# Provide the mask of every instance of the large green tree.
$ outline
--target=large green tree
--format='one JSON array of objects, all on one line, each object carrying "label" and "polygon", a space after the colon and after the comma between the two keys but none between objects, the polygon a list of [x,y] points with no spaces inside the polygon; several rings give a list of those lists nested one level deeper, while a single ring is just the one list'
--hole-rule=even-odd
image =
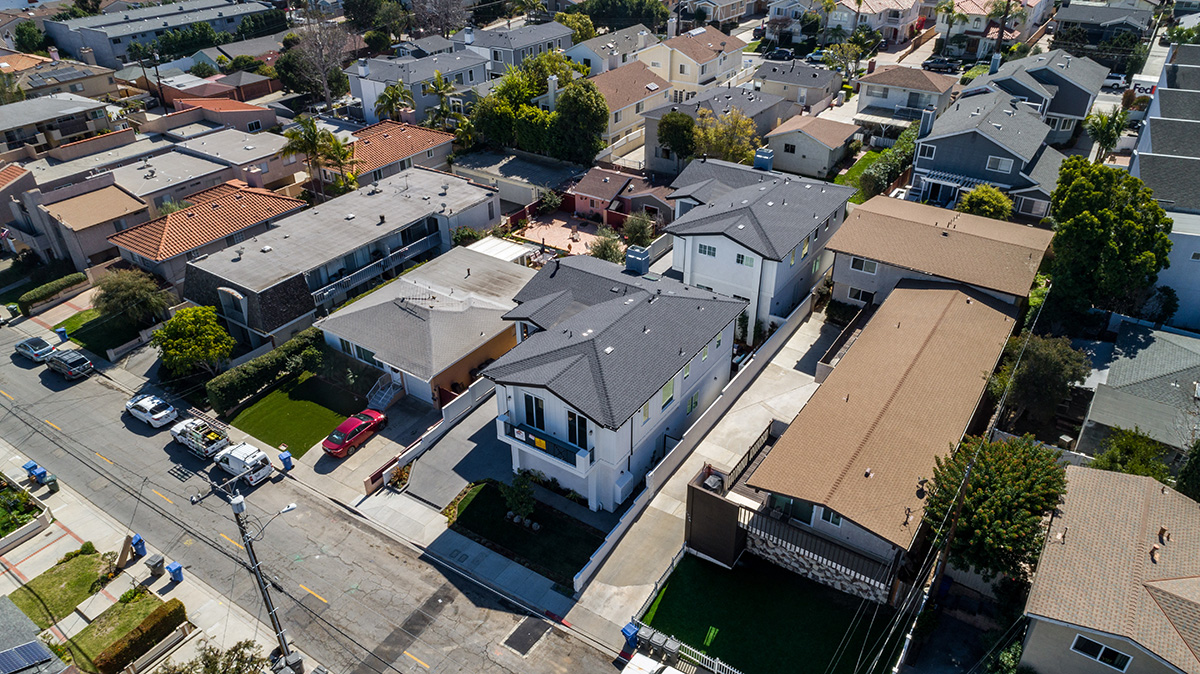
[{"label": "large green tree", "polygon": [[404,85],[403,81],[398,81],[386,86],[377,98],[374,111],[378,119],[397,119],[402,110],[414,107],[414,100],[411,90]]},{"label": "large green tree", "polygon": [[601,226],[598,231],[597,238],[588,244],[588,253],[593,256],[611,262],[619,264],[623,263],[625,258],[625,252],[619,236],[611,227]]},{"label": "large green tree", "polygon": [[1002,192],[989,184],[984,183],[973,188],[966,196],[961,199],[956,207],[956,211],[1001,220],[1007,220],[1011,217],[1013,204],[1011,200]]},{"label": "large green tree", "polygon": [[222,364],[230,357],[235,341],[220,324],[214,307],[199,306],[181,309],[151,336],[151,345],[158,349],[163,364],[174,376],[182,376],[199,369],[216,376]]},{"label": "large green tree", "polygon": [[342,5],[345,17],[357,31],[361,33],[370,29],[375,26],[377,16],[383,5],[383,0],[343,0]]},{"label": "large green tree", "polygon": [[669,14],[666,4],[657,0],[584,0],[584,2],[567,7],[569,13],[576,12],[588,15],[597,29],[603,28],[612,31],[618,30],[642,23],[654,30],[666,24]]},{"label": "large green tree", "polygon": [[657,126],[657,137],[658,143],[672,152],[675,158],[677,167],[695,154],[695,120],[684,112],[672,111],[663,115]]},{"label": "large green tree", "polygon": [[997,399],[1008,389],[1007,404],[1012,411],[1014,419],[1026,414],[1039,421],[1047,421],[1053,418],[1057,406],[1070,395],[1071,386],[1082,382],[1091,372],[1090,360],[1085,352],[1073,348],[1066,337],[1044,337],[1025,331],[1019,336],[1011,338],[1006,345],[1001,367],[989,383],[989,390]]},{"label": "large green tree", "polygon": [[16,25],[14,38],[15,42],[15,46],[18,51],[29,53],[33,53],[41,51],[45,49],[47,44],[47,39],[45,35],[37,26],[33,21],[24,21]]},{"label": "large green tree", "polygon": [[170,661],[158,668],[159,674],[258,674],[267,669],[270,662],[262,653],[260,646],[251,638],[236,643],[225,651],[204,640],[200,641],[198,655],[191,660],[181,663]]},{"label": "large green tree", "polygon": [[[950,457],[937,457],[933,475],[933,489],[925,509],[925,518],[936,530],[946,522],[942,535],[947,535],[958,504],[959,489],[962,484],[962,499],[949,549],[950,558],[958,567],[974,570],[989,580],[997,574],[1021,578],[1035,565],[1042,546],[1044,517],[1057,505],[1066,488],[1065,469],[1059,462],[1060,453],[1038,442],[1031,435],[993,442],[977,437],[967,438]],[[969,479],[963,482],[970,466]]]},{"label": "large green tree", "polygon": [[1171,477],[1169,467],[1163,462],[1164,446],[1136,427],[1132,430],[1116,427],[1101,444],[1101,452],[1090,465],[1092,468],[1142,476],[1148,476],[1169,485]]},{"label": "large green tree", "polygon": [[124,319],[134,324],[138,324],[160,315],[170,304],[169,294],[159,288],[153,277],[141,270],[132,269],[113,271],[96,281],[97,290],[92,300],[92,306],[104,317],[116,320]]},{"label": "large green tree", "polygon": [[572,40],[574,44],[578,44],[582,42],[596,37],[596,30],[590,17],[586,14],[576,13],[568,14],[563,12],[559,12],[554,15],[554,21],[555,21],[573,30]]},{"label": "large green tree", "polygon": [[1135,312],[1157,281],[1157,273],[1169,265],[1171,220],[1142,181],[1124,171],[1093,164],[1083,157],[1070,157],[1062,163],[1057,186],[1052,194],[1051,215],[1058,225],[1053,241],[1054,260],[1053,272],[1056,300],[1069,310],[1081,313],[1091,307],[1123,312]]},{"label": "large green tree", "polygon": [[479,100],[473,107],[471,111],[471,118],[477,131],[490,144],[502,147],[511,147],[515,142],[515,129],[516,111],[512,105],[507,99],[494,95],[490,95]]},{"label": "large green tree", "polygon": [[585,79],[578,79],[567,85],[558,99],[552,131],[552,143],[549,148],[553,157],[581,164],[590,164],[603,147],[602,135],[607,129],[609,111],[606,101],[593,82]]},{"label": "large green tree", "polygon": [[700,109],[695,128],[694,154],[737,163],[750,164],[753,160],[756,149],[761,145],[754,122],[739,110],[735,109],[718,117],[706,109]]}]

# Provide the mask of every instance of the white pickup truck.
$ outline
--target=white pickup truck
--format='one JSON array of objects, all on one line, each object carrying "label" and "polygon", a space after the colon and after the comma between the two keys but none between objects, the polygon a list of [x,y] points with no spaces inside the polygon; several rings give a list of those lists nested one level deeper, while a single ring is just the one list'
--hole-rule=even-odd
[{"label": "white pickup truck", "polygon": [[209,459],[228,446],[230,442],[226,431],[212,424],[206,420],[198,418],[189,418],[171,427],[171,434],[174,439],[200,458]]}]

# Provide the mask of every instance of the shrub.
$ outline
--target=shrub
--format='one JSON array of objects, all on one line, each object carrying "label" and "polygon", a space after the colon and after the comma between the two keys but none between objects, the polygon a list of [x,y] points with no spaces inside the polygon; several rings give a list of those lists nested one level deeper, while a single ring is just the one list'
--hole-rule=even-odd
[{"label": "shrub", "polygon": [[87,541],[82,544],[78,554],[96,554],[96,549],[94,545],[91,541]]},{"label": "shrub", "polygon": [[177,628],[186,621],[186,611],[182,602],[177,598],[173,598],[154,610],[136,627],[118,640],[94,659],[93,663],[100,674],[116,674],[167,637]]},{"label": "shrub", "polygon": [[52,281],[26,292],[18,300],[18,304],[22,313],[26,316],[30,316],[30,307],[34,304],[50,298],[68,288],[86,282],[87,278],[85,274],[76,272]]},{"label": "shrub", "polygon": [[852,141],[848,146],[848,155],[852,157],[857,155],[862,149],[863,145],[862,141],[857,139]]},{"label": "shrub", "polygon": [[[227,412],[244,400],[288,375],[295,374],[313,364],[312,353],[308,351],[311,347],[318,347],[322,340],[320,329],[307,328],[279,347],[215,377],[205,385],[210,405],[220,414]],[[320,350],[314,349],[318,355]]]},{"label": "shrub", "polygon": [[827,321],[838,325],[846,325],[860,312],[860,307],[836,300],[831,300],[825,310],[826,318]]},{"label": "shrub", "polygon": [[964,73],[963,74],[960,79],[961,84],[967,85],[976,78],[985,74],[989,71],[989,64],[981,64],[973,67]]},{"label": "shrub", "polygon": [[553,191],[548,191],[543,195],[539,209],[540,213],[545,214],[553,213],[560,208],[562,201],[562,196]]},{"label": "shrub", "polygon": [[147,588],[143,585],[139,585],[124,592],[120,597],[118,601],[123,604],[127,604],[136,600],[148,592]]},{"label": "shrub", "polygon": [[482,239],[485,234],[473,228],[466,226],[462,226],[453,230],[451,234],[452,242],[453,246],[468,246]]}]

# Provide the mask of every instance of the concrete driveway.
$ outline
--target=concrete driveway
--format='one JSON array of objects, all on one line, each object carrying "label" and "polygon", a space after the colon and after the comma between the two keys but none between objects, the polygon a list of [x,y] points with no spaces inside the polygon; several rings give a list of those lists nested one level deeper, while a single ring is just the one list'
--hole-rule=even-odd
[{"label": "concrete driveway", "polygon": [[410,476],[407,494],[440,511],[446,507],[468,483],[488,478],[508,482],[512,474],[512,460],[509,446],[498,439],[496,431],[497,408],[494,399],[489,398],[445,435],[415,462]]},{"label": "concrete driveway", "polygon": [[[365,497],[363,481],[390,459],[402,451],[442,418],[440,410],[406,396],[386,411],[389,423],[382,432],[369,440],[349,457],[339,459],[327,456],[318,443],[296,462],[293,472],[298,479],[345,503],[355,504]],[[277,451],[270,451],[269,455],[274,456]]]}]

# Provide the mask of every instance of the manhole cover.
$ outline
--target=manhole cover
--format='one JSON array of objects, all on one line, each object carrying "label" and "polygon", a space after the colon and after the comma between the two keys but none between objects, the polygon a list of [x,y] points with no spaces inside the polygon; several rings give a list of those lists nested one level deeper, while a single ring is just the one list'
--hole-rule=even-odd
[{"label": "manhole cover", "polygon": [[505,645],[525,657],[537,643],[551,628],[549,622],[531,617],[526,617],[517,626],[505,641]]}]

